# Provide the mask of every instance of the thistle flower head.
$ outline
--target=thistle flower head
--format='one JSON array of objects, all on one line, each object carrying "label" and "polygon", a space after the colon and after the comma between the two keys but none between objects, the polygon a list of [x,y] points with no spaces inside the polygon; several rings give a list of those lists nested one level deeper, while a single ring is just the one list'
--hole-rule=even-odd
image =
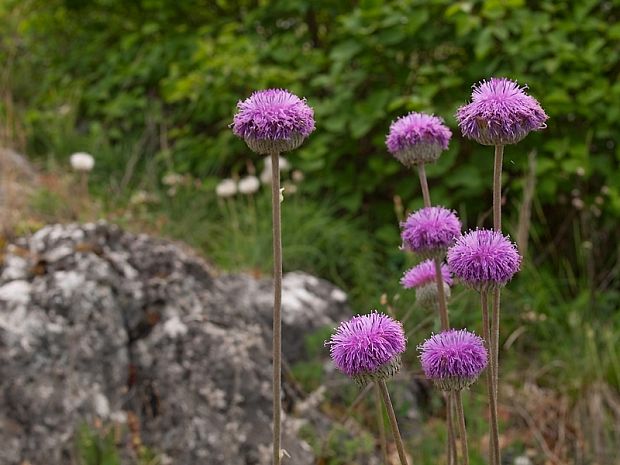
[{"label": "thistle flower head", "polygon": [[386,315],[375,312],[369,314],[356,316],[348,321],[341,323],[332,336],[325,344],[330,347],[330,354],[337,368],[363,385],[370,381],[387,378],[398,372],[400,365],[400,355],[405,351],[406,341],[402,324]]},{"label": "thistle flower head", "polygon": [[481,229],[471,231],[460,237],[448,251],[447,257],[448,265],[453,274],[465,284],[479,291],[484,291],[505,285],[521,267],[521,257],[515,246],[508,237],[497,231]]},{"label": "thistle flower head", "polygon": [[448,248],[460,234],[461,230],[461,224],[458,218],[454,212],[442,207],[425,207],[409,215],[405,222],[401,223],[401,237],[403,241],[403,248],[407,249],[419,254],[424,257],[435,257],[442,258]]},{"label": "thistle flower head", "polygon": [[459,391],[472,384],[486,367],[488,362],[488,356],[482,339],[473,333],[466,330],[456,330],[452,329],[434,335],[418,347],[422,367],[427,378],[433,380],[437,387],[445,391]]},{"label": "thistle flower head", "polygon": [[[400,282],[403,287],[407,289],[416,288],[432,283],[436,282],[436,272],[434,260],[428,259],[423,261],[405,272]],[[441,273],[445,284],[452,285],[452,279],[447,265],[443,264],[441,266]]]},{"label": "thistle flower head", "polygon": [[[424,308],[435,308],[438,304],[438,288],[436,278],[435,264],[433,260],[429,259],[422,262],[405,272],[400,282],[405,289],[415,289],[416,293],[416,300],[419,305]],[[445,264],[441,264],[441,272],[443,280],[444,297],[448,299],[451,294],[450,286],[453,282],[448,268]]]},{"label": "thistle flower head", "polygon": [[506,78],[492,78],[487,81],[483,81],[474,87],[472,95],[472,102],[459,108],[456,115],[459,126],[464,136],[485,145],[501,145],[514,144],[526,137],[529,132],[545,128],[548,117],[537,100],[525,93],[526,87],[520,87],[517,83]]},{"label": "thistle flower head", "polygon": [[435,162],[443,150],[447,149],[452,134],[441,118],[423,113],[412,112],[392,122],[386,141],[387,150],[403,164],[408,167],[422,163]]},{"label": "thistle flower head", "polygon": [[262,154],[279,153],[291,150],[300,146],[303,141],[315,128],[313,109],[307,105],[306,101],[283,89],[270,89],[255,92],[246,100],[238,102],[237,106],[238,110],[233,119],[232,127],[234,134],[244,139],[251,150]]}]

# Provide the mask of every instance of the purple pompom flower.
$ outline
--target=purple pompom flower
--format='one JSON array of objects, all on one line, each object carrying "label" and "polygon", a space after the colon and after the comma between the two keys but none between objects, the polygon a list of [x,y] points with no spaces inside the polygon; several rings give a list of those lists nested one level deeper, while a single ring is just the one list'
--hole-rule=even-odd
[{"label": "purple pompom flower", "polygon": [[454,212],[442,207],[425,207],[409,215],[405,222],[401,223],[401,237],[403,241],[403,248],[407,249],[427,258],[443,258],[447,249],[461,233],[461,224],[458,218]]},{"label": "purple pompom flower", "polygon": [[506,78],[492,78],[488,81],[483,81],[474,87],[472,95],[472,102],[459,108],[456,115],[458,123],[463,135],[484,145],[501,145],[514,144],[522,140],[529,132],[545,128],[548,117],[540,105],[538,101],[524,92],[525,87],[520,87],[517,83]]},{"label": "purple pompom flower", "polygon": [[437,387],[445,391],[459,391],[471,385],[477,379],[488,363],[488,355],[482,339],[473,333],[466,330],[457,330],[451,329],[432,336],[419,346],[421,365],[427,378],[433,380]]},{"label": "purple pompom flower", "polygon": [[452,134],[441,118],[435,116],[422,113],[411,112],[405,116],[399,118],[392,123],[386,141],[387,150],[404,165],[408,167],[422,163],[435,162],[443,150],[447,149]]},{"label": "purple pompom flower", "polygon": [[[403,287],[407,289],[415,288],[416,294],[416,300],[421,307],[436,307],[438,304],[438,289],[437,285],[435,264],[433,260],[428,259],[405,272],[400,282]],[[451,294],[450,286],[452,283],[452,279],[448,268],[445,264],[441,264],[441,271],[443,280],[444,296],[447,300]]]},{"label": "purple pompom flower", "polygon": [[[429,259],[422,262],[405,272],[400,282],[405,289],[417,288],[436,281],[436,276],[435,263]],[[441,264],[441,270],[443,281],[450,286],[452,283],[452,279],[448,268],[445,264]]]},{"label": "purple pompom flower", "polygon": [[246,100],[238,102],[237,106],[238,110],[234,117],[232,127],[234,134],[244,139],[251,150],[263,154],[279,153],[291,150],[300,146],[303,141],[315,128],[313,109],[307,105],[306,101],[283,89],[270,89],[255,92]]},{"label": "purple pompom flower", "polygon": [[375,312],[369,314],[355,316],[351,320],[341,323],[325,346],[330,346],[330,354],[337,368],[363,385],[371,381],[381,380],[393,376],[400,368],[400,356],[406,349],[406,340],[403,328],[401,323],[385,315]]},{"label": "purple pompom flower", "polygon": [[447,259],[450,271],[466,285],[482,292],[499,287],[504,286],[520,268],[521,262],[521,257],[515,246],[508,237],[497,231],[482,229],[469,232],[457,239],[456,243],[448,250]]}]

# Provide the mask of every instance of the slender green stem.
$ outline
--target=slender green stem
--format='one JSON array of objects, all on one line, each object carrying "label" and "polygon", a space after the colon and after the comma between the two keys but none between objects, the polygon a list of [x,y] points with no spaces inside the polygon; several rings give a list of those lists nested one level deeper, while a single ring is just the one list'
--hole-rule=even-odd
[{"label": "slender green stem", "polygon": [[447,413],[446,412],[448,433],[447,450],[447,461],[448,465],[457,465],[456,456],[456,443],[455,432],[453,424],[453,404],[454,404],[452,396],[450,392],[445,393],[445,398]]},{"label": "slender green stem", "polygon": [[493,221],[494,229],[501,232],[501,200],[502,196],[501,194],[502,172],[504,145],[496,145],[495,148],[494,171],[493,180]]},{"label": "slender green stem", "polygon": [[495,392],[496,402],[498,397],[499,362],[499,350],[500,316],[500,297],[501,289],[497,288],[493,290],[492,313],[492,317],[491,326],[492,330],[491,334],[492,350],[492,355],[491,359],[493,376],[493,384]]},{"label": "slender green stem", "polygon": [[458,420],[459,428],[459,432],[461,441],[462,455],[462,461],[463,465],[469,465],[469,455],[468,446],[467,435],[464,412],[462,400],[462,395],[461,391],[459,391],[454,393],[454,395],[456,406],[456,411]]},{"label": "slender green stem", "polygon": [[281,233],[280,187],[279,153],[271,153],[272,182],[272,211],[273,233],[273,268],[274,290],[273,329],[273,346],[272,350],[273,364],[273,465],[280,465],[281,441],[281,308],[282,286],[282,256]]},{"label": "slender green stem", "polygon": [[435,258],[434,261],[436,278],[436,282],[438,294],[438,304],[441,327],[442,331],[445,331],[449,329],[449,319],[445,294],[443,277],[441,271],[441,261],[439,258]]},{"label": "slender green stem", "polygon": [[375,401],[377,418],[379,430],[380,440],[380,445],[383,457],[384,465],[390,465],[388,453],[387,448],[387,440],[382,407],[381,404],[381,391],[378,385],[375,382]]},{"label": "slender green stem", "polygon": [[422,164],[417,165],[418,173],[420,181],[422,192],[424,204],[425,207],[430,207],[431,205],[430,194],[426,175],[424,163],[420,163]]},{"label": "slender green stem", "polygon": [[[499,430],[498,425],[495,392],[493,384],[493,375],[490,364],[486,371],[486,375],[487,393],[489,402],[490,418],[490,447],[489,451],[490,465],[500,465],[499,438]],[[489,325],[488,296],[487,291],[481,291],[481,299],[483,331],[483,337],[488,348],[490,347],[490,330]]]},{"label": "slender green stem", "polygon": [[408,465],[407,457],[406,456],[404,446],[397,422],[395,414],[388,390],[384,379],[379,381],[377,381],[388,415],[394,439],[397,449],[401,464],[402,465]]},{"label": "slender green stem", "polygon": [[[499,373],[499,354],[500,320],[501,290],[498,286],[493,292],[491,332],[490,358],[495,402],[493,408],[497,418],[498,401],[499,391],[498,387]],[[495,230],[501,232],[502,228],[502,170],[504,146],[498,144],[495,148],[494,164],[493,185],[493,225]],[[497,453],[500,454],[499,442],[497,445]]]}]

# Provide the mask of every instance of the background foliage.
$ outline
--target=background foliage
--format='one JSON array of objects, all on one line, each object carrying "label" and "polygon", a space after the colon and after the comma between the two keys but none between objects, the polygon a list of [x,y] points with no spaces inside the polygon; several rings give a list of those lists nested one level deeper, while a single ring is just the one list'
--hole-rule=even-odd
[{"label": "background foliage", "polygon": [[[555,235],[566,216],[575,217],[574,196],[606,218],[608,228],[620,217],[619,149],[613,135],[619,132],[620,100],[620,22],[620,1],[558,1],[488,0],[454,2],[446,0],[388,1],[200,1],[144,0],[132,2],[109,0],[5,0],[2,14],[9,27],[0,50],[4,63],[12,63],[10,81],[13,100],[28,107],[24,120],[29,153],[62,158],[88,144],[97,155],[101,177],[110,178],[120,173],[125,186],[142,182],[140,176],[123,177],[128,161],[139,167],[152,162],[155,174],[170,171],[189,173],[203,180],[243,173],[252,154],[228,129],[236,102],[260,87],[285,87],[305,97],[316,110],[318,130],[294,156],[296,165],[307,174],[306,194],[317,197],[329,194],[341,211],[364,217],[378,242],[394,243],[393,195],[404,197],[408,208],[420,205],[415,179],[386,154],[384,139],[392,119],[411,110],[433,112],[444,117],[455,133],[449,152],[430,171],[434,200],[458,209],[471,227],[482,220],[478,213],[489,205],[490,150],[461,138],[453,116],[457,107],[467,101],[472,83],[493,75],[503,75],[527,84],[551,117],[548,129],[507,150],[506,166],[509,198],[519,199],[528,152],[537,150],[536,215],[546,223],[534,232],[545,242],[564,249],[574,239]],[[596,256],[600,263],[617,258],[606,253]],[[101,146],[120,148],[109,155],[102,153]],[[66,132],[76,133],[73,147],[66,140]]]},{"label": "background foliage", "polygon": [[[288,160],[306,175],[293,202],[284,202],[285,268],[306,269],[337,282],[353,295],[357,312],[384,302],[383,291],[403,309],[411,305],[412,297],[399,295],[397,280],[409,260],[399,251],[398,222],[404,211],[422,206],[416,177],[387,155],[384,142],[391,120],[412,110],[431,112],[443,117],[455,133],[449,149],[429,172],[433,202],[457,209],[467,227],[489,224],[492,150],[461,138],[453,115],[469,98],[472,83],[493,76],[506,76],[526,85],[550,116],[548,128],[505,150],[505,224],[514,236],[523,227],[530,237],[529,259],[506,302],[506,333],[524,335],[511,341],[522,354],[536,353],[548,377],[576,401],[603,382],[618,388],[620,381],[618,355],[620,248],[617,225],[620,218],[620,79],[620,0],[405,0],[190,0],[0,0],[0,117],[0,143],[15,145],[53,171],[64,165],[73,151],[89,151],[98,161],[89,186],[104,211],[117,221],[159,230],[200,247],[224,269],[269,270],[269,216],[262,216],[267,204],[266,191],[252,198],[222,202],[214,197],[213,188],[222,177],[240,177],[255,171],[260,162],[228,128],[238,100],[263,87],[284,87],[306,98],[316,112],[317,130]],[[453,310],[458,321],[474,324],[467,298]],[[45,188],[36,199],[45,214],[59,210]],[[183,173],[183,183],[172,195],[162,180],[169,173]],[[134,206],[135,193],[155,193],[158,200]],[[507,366],[528,366],[527,356],[520,360],[507,354]],[[523,200],[528,182],[534,186],[531,205]]]}]

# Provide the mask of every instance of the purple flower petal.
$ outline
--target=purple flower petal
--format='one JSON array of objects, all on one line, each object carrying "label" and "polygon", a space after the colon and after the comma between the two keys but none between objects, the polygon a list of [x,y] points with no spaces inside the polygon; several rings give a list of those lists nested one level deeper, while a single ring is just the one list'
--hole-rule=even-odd
[{"label": "purple flower petal", "polygon": [[484,145],[504,145],[517,143],[523,139],[529,132],[545,128],[548,117],[536,99],[526,94],[523,88],[519,87],[517,83],[506,78],[492,78],[488,81],[484,81],[475,86],[472,95],[472,102],[459,108],[456,115],[458,123],[463,135]]},{"label": "purple flower petal", "polygon": [[482,229],[471,231],[457,239],[456,243],[448,250],[447,259],[448,265],[453,274],[467,285],[478,290],[484,290],[498,286],[504,286],[520,268],[521,262],[521,257],[513,243],[500,232]]},{"label": "purple flower petal", "polygon": [[405,222],[401,224],[401,236],[404,248],[423,255],[441,255],[454,241],[461,234],[461,224],[458,218],[454,212],[442,207],[425,207],[409,215]]},{"label": "purple flower petal", "polygon": [[406,166],[410,166],[420,163],[436,161],[442,151],[447,149],[452,133],[439,117],[422,113],[411,112],[405,116],[399,118],[392,123],[386,141],[387,150]]},{"label": "purple flower petal", "polygon": [[[436,282],[436,275],[435,264],[433,260],[428,259],[405,272],[400,282],[403,287],[407,289],[416,288],[423,286],[427,284]],[[441,266],[441,271],[444,283],[451,285],[452,283],[452,279],[447,265],[443,264]]]},{"label": "purple flower petal", "polygon": [[457,330],[451,329],[432,336],[419,347],[421,364],[426,377],[435,381],[440,381],[439,386],[446,387],[462,388],[475,381],[488,364],[488,355],[482,339],[473,333],[466,330]]},{"label": "purple flower petal", "polygon": [[270,147],[275,147],[279,151],[289,150],[299,145],[315,128],[313,109],[307,105],[306,101],[285,90],[279,89],[270,89],[255,92],[247,99],[237,104],[238,111],[233,120],[232,127],[234,134],[244,139],[252,149],[262,153],[268,153]]},{"label": "purple flower petal", "polygon": [[375,372],[405,351],[406,341],[401,323],[383,314],[374,312],[366,315],[359,315],[346,322],[341,323],[326,345],[330,346],[330,354],[337,368],[351,377],[358,375]]}]

